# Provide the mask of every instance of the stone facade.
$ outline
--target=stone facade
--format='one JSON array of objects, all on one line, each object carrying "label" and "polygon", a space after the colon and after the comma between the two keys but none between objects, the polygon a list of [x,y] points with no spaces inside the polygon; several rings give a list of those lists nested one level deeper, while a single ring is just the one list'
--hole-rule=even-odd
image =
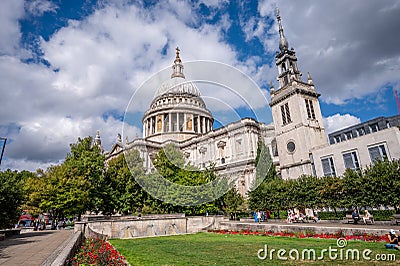
[{"label": "stone facade", "polygon": [[353,169],[355,170],[369,165],[377,159],[382,159],[386,156],[389,160],[400,159],[400,131],[398,127],[391,127],[382,130],[340,142],[320,148],[317,147],[311,150],[312,155],[314,162],[316,175],[321,176],[330,175],[339,176],[343,174],[347,168]]},{"label": "stone facade", "polygon": [[[149,171],[153,171],[152,159],[159,150],[169,143],[174,143],[183,153],[188,162],[202,169],[214,163],[217,175],[233,176],[237,177],[236,186],[242,195],[246,194],[255,178],[255,162],[258,141],[262,140],[269,149],[278,173],[284,179],[297,178],[303,175],[321,176],[326,175],[340,175],[348,168],[357,168],[371,164],[376,159],[386,156],[390,159],[400,159],[400,146],[399,117],[379,118],[329,134],[329,144],[325,131],[317,92],[310,74],[308,73],[307,82],[301,81],[302,74],[298,68],[296,54],[293,48],[289,49],[289,45],[283,31],[279,11],[277,10],[280,37],[279,50],[275,56],[278,74],[279,87],[275,90],[271,82],[270,88],[273,123],[268,125],[250,118],[244,118],[217,129],[213,129],[213,116],[206,106],[196,85],[185,80],[178,48],[172,70],[171,78],[161,85],[149,108],[143,115],[143,137],[123,144],[120,135],[111,150],[106,156],[107,160],[115,157],[125,149],[137,149],[144,160],[144,166]],[[97,145],[101,145],[99,133],[94,140]]]},{"label": "stone facade", "polygon": [[143,237],[162,236],[195,233],[210,229],[217,229],[220,222],[224,220],[224,216],[199,216],[185,217],[184,215],[180,217],[171,215],[170,217],[150,218],[144,217],[141,219],[134,217],[108,217],[103,220],[99,220],[76,222],[74,229],[75,232],[82,232],[87,237],[93,237],[92,232],[99,234],[108,238],[130,238]]},{"label": "stone facade", "polygon": [[[163,83],[158,90],[149,108],[144,114],[142,121],[143,125],[143,137],[123,144],[119,134],[116,143],[107,155],[107,160],[114,158],[127,149],[137,149],[144,160],[144,166],[149,172],[154,170],[152,160],[158,151],[171,142],[184,154],[186,162],[201,169],[214,165],[216,174],[236,180],[235,186],[244,197],[249,190],[255,178],[256,160],[258,141],[262,139],[270,151],[276,150],[274,144],[275,130],[272,124],[268,125],[257,121],[251,118],[245,118],[213,130],[214,118],[201,97],[200,92],[194,83],[186,81],[183,71],[183,66],[178,49],[177,49],[171,78]],[[100,137],[96,136],[95,143],[101,143]],[[279,158],[272,153],[276,164]]]},{"label": "stone facade", "polygon": [[[277,150],[273,145],[274,135],[274,129],[273,125],[267,125],[250,118],[245,118],[235,122],[231,123],[225,126],[191,138],[186,140],[180,141],[172,139],[167,139],[161,142],[150,139],[142,138],[138,138],[130,142],[123,144],[115,144],[111,153],[107,154],[107,161],[119,155],[125,149],[137,149],[144,160],[144,167],[150,171],[153,170],[152,159],[159,150],[169,143],[173,143],[177,148],[183,152],[186,162],[199,168],[203,169],[213,164],[217,175],[237,178],[236,187],[243,196],[250,188],[255,176],[255,162],[257,150],[257,142],[262,139],[270,151]],[[278,157],[271,154],[275,163],[278,163]],[[168,136],[175,136],[171,134]]]},{"label": "stone facade", "polygon": [[318,99],[320,94],[316,91],[310,74],[308,74],[308,82],[306,83],[301,80],[302,75],[297,66],[297,59],[296,54],[293,48],[289,50],[288,42],[284,35],[279,13],[277,11],[277,17],[279,26],[280,42],[280,51],[276,53],[276,64],[278,68],[278,76],[279,86],[276,91],[272,85],[270,87],[271,100],[270,104],[274,121],[276,139],[278,150],[281,175],[283,179],[297,178],[303,174],[309,175],[313,175],[309,151],[312,147],[324,145],[327,143],[322,116]]}]

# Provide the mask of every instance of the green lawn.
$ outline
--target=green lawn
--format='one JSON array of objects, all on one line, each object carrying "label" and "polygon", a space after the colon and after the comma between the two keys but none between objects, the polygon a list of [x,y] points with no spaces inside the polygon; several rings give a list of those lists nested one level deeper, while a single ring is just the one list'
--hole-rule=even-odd
[{"label": "green lawn", "polygon": [[[360,259],[360,261],[338,260],[329,260],[329,253],[325,253],[324,260],[301,260],[301,253],[303,249],[316,249],[316,257],[320,256],[321,250],[330,246],[333,248],[338,248],[335,239],[314,239],[310,238],[304,239],[296,238],[264,236],[244,235],[227,235],[208,233],[197,233],[199,234],[156,237],[124,240],[120,239],[115,239],[109,240],[112,244],[121,254],[125,256],[131,265],[257,265],[261,264],[272,265],[282,264],[301,265],[311,264],[318,265],[346,265],[350,264],[357,265],[370,265],[374,263],[382,265],[396,265],[396,263],[387,261],[378,263],[375,261],[368,261]],[[374,260],[376,254],[395,254],[397,262],[400,258],[400,251],[394,250],[386,250],[383,242],[373,243],[375,242],[349,241],[344,249],[343,258],[347,249],[356,249],[360,250],[360,258],[364,249],[369,249],[373,252],[368,256]],[[290,250],[294,248],[298,249],[300,253],[300,260],[296,261],[290,260],[284,261],[277,259],[277,252],[273,253],[273,260],[269,260],[269,254],[266,260],[260,260],[257,256],[258,249],[263,249],[265,244],[268,244],[268,253],[273,249],[285,249],[287,258]]]}]

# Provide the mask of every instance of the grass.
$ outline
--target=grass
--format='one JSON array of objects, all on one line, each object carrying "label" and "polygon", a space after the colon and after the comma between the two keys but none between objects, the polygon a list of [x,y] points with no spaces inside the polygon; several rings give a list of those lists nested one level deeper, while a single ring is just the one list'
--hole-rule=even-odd
[{"label": "grass", "polygon": [[[128,262],[132,265],[255,265],[259,264],[268,265],[306,265],[310,264],[319,265],[370,265],[374,263],[382,265],[396,265],[396,262],[381,262],[361,260],[360,261],[338,260],[330,260],[327,253],[326,253],[323,261],[319,260],[302,260],[296,261],[290,260],[284,261],[278,260],[276,252],[274,254],[273,259],[260,260],[257,256],[257,250],[264,248],[264,244],[268,244],[268,252],[273,248],[277,250],[282,248],[287,250],[286,257],[290,249],[297,248],[300,252],[300,259],[302,249],[315,249],[318,257],[322,249],[331,247],[337,248],[336,239],[318,239],[308,238],[304,239],[296,238],[263,236],[247,235],[227,235],[207,233],[199,233],[191,235],[182,235],[133,239],[114,239],[110,240],[111,244],[123,255],[127,258]],[[400,251],[385,249],[384,243],[378,242],[348,241],[347,246],[343,249],[359,249],[361,254],[362,250],[367,249],[373,250],[369,257],[374,258],[376,254],[396,254],[396,260],[400,260]]]}]

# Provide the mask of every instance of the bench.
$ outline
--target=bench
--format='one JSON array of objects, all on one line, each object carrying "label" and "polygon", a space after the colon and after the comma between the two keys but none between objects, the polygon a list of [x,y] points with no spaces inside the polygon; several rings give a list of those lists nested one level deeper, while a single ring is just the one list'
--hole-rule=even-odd
[{"label": "bench", "polygon": [[[343,223],[348,223],[346,224],[353,223],[354,225],[354,220],[351,214],[347,214],[344,218],[343,216]],[[360,216],[360,220],[357,221],[360,222],[362,218]]]},{"label": "bench", "polygon": [[309,222],[309,218],[306,216],[302,217],[292,217],[289,222],[292,223],[307,223]]},{"label": "bench", "polygon": [[[374,224],[374,218],[372,214],[369,215],[371,216],[367,219],[365,219],[365,224],[372,223],[370,224]],[[364,219],[363,220],[364,222]]]},{"label": "bench", "polygon": [[[348,223],[346,224],[353,223],[354,225],[354,220],[351,214],[347,214],[344,218],[343,216],[343,223]],[[372,225],[374,222],[374,218],[372,214],[371,213],[369,219],[365,219],[365,224],[371,223]],[[364,223],[364,221],[363,216],[358,216],[361,218],[358,221],[358,223]]]},{"label": "bench", "polygon": [[344,217],[343,218],[343,223],[354,223],[354,221],[351,215],[349,214],[348,214]]},{"label": "bench", "polygon": [[397,225],[400,223],[400,214],[393,214],[393,222],[396,226]]}]

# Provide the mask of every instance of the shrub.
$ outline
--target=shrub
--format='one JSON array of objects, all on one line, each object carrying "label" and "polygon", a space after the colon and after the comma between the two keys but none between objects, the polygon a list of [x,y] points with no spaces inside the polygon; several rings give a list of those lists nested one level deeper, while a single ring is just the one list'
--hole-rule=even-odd
[{"label": "shrub", "polygon": [[371,210],[373,211],[368,211],[374,216],[374,220],[379,221],[388,221],[393,219],[393,214],[395,214],[395,210]]},{"label": "shrub", "polygon": [[[340,220],[348,214],[351,214],[351,211],[337,211],[336,213],[334,212],[320,212],[318,213],[319,219],[324,220]],[[392,219],[393,215],[396,212],[393,210],[370,210],[369,212],[374,216],[374,220],[377,221],[388,221]],[[363,215],[363,211],[360,211],[361,218]]]},{"label": "shrub", "polygon": [[88,238],[80,248],[72,259],[67,260],[67,265],[98,265],[102,266],[115,265],[117,266],[128,265],[125,260],[125,259],[111,244],[106,241],[100,239]]}]

